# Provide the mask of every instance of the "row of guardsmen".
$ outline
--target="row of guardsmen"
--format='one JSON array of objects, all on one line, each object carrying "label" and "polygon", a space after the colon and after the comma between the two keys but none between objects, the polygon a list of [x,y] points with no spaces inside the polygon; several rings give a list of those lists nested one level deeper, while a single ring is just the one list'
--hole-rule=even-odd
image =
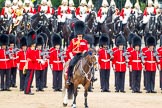
[{"label": "row of guardsmen", "polygon": [[162,88],[162,60],[162,47],[161,49],[162,42],[162,38],[161,36],[160,42],[160,46],[156,51],[156,42],[155,37],[150,35],[151,34],[146,34],[145,45],[145,47],[141,48],[141,38],[135,34],[131,33],[130,32],[128,42],[129,40],[129,46],[126,50],[126,43],[125,39],[122,34],[120,34],[116,37],[115,42],[116,47],[111,50],[109,48],[109,38],[104,34],[101,36],[100,41],[100,48],[98,52],[99,57],[98,61],[100,65],[100,71],[101,87],[101,91],[104,92],[110,92],[109,87],[109,80],[111,67],[110,65],[110,61],[112,61],[112,67],[115,73],[115,92],[121,92],[125,93],[125,75],[127,67],[128,67],[129,71],[129,78],[130,88],[132,91],[132,93],[142,93],[140,88],[142,71],[143,71],[144,75],[144,86],[147,94],[148,93],[156,93],[155,89],[154,91],[155,85],[155,77],[157,70],[157,68],[160,73],[160,87],[162,91]]}]

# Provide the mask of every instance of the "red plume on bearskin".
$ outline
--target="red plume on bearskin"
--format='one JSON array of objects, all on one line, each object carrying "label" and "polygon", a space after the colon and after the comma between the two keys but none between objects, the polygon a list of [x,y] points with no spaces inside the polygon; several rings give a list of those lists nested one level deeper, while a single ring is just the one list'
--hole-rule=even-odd
[{"label": "red plume on bearskin", "polygon": [[28,46],[31,46],[32,44],[36,44],[36,42],[37,38],[35,37],[37,37],[35,31],[31,30],[28,34],[27,38]]}]

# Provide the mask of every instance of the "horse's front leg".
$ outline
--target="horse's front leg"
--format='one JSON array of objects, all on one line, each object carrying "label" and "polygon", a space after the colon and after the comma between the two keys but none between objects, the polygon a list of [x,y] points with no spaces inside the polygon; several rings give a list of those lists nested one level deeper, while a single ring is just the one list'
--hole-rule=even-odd
[{"label": "horse's front leg", "polygon": [[85,108],[88,108],[87,99],[88,94],[87,89],[86,89],[84,93],[85,103],[84,102]]},{"label": "horse's front leg", "polygon": [[66,107],[68,103],[68,95],[67,88],[65,88],[65,94],[63,104],[64,107]]},{"label": "horse's front leg", "polygon": [[76,108],[76,103],[77,91],[77,87],[75,87],[74,90],[74,98],[72,106],[72,108]]}]

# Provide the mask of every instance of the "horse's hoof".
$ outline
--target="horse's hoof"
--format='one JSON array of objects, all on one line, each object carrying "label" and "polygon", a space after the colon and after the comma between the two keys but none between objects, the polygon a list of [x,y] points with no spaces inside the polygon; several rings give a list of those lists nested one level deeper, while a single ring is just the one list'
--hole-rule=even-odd
[{"label": "horse's hoof", "polygon": [[85,108],[90,108],[87,106],[85,106]]},{"label": "horse's hoof", "polygon": [[68,105],[65,103],[63,103],[63,107],[66,107]]},{"label": "horse's hoof", "polygon": [[76,108],[76,104],[72,104],[72,108]]}]

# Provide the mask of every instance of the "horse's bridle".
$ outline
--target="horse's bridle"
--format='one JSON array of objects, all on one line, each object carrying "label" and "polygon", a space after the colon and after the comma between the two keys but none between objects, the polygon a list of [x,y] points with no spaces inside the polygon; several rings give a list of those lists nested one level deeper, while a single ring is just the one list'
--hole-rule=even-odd
[{"label": "horse's bridle", "polygon": [[81,59],[80,64],[79,68],[80,66],[79,70],[80,68],[80,72],[82,72],[81,75],[87,79],[89,81],[91,81],[91,75],[89,79],[88,77],[91,73],[92,67],[93,69],[93,63],[92,66],[86,63],[86,66],[87,64],[89,68],[88,72],[86,72],[84,71],[82,61],[83,63],[83,59]]}]

